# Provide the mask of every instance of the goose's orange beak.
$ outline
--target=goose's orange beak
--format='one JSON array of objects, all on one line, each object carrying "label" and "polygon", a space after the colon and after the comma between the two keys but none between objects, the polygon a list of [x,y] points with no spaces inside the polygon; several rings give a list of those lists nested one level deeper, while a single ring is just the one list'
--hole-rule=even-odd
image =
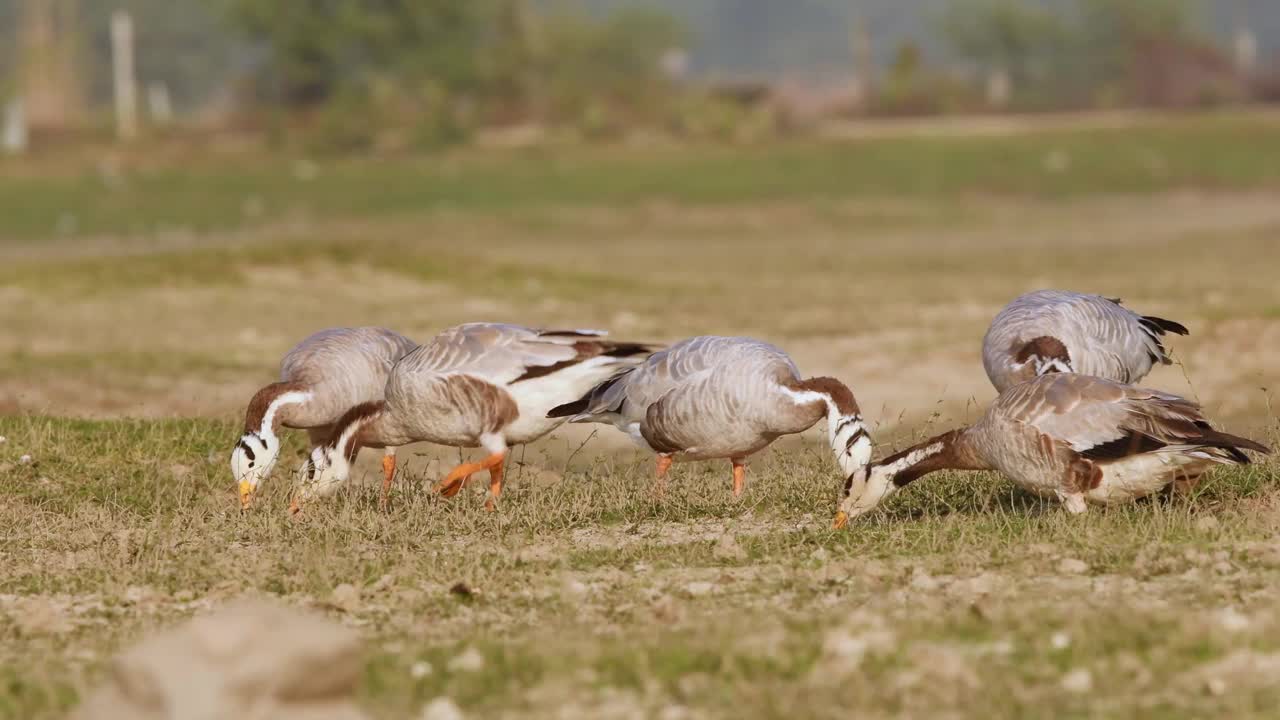
[{"label": "goose's orange beak", "polygon": [[248,509],[252,503],[254,491],[252,484],[246,480],[242,480],[239,484],[239,491],[240,501],[242,509]]},{"label": "goose's orange beak", "polygon": [[849,520],[849,516],[845,511],[841,510],[836,515],[833,524],[833,529],[839,530],[845,527]]}]

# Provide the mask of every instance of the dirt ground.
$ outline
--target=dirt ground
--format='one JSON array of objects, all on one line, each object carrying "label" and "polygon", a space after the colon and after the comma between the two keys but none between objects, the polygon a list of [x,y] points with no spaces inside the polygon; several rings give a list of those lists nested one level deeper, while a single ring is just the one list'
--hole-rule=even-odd
[{"label": "dirt ground", "polygon": [[289,216],[229,229],[70,234],[0,242],[0,690],[0,718],[58,718],[112,673],[110,657],[156,631],[248,595],[321,614],[356,631],[365,650],[356,702],[373,717],[746,718],[1275,717],[1280,656],[1280,495],[1274,461],[1215,473],[1197,496],[1152,500],[1072,517],[991,475],[944,473],[916,483],[844,533],[830,529],[840,481],[817,435],[784,439],[752,462],[745,496],[732,498],[727,463],[679,464],[663,499],[652,493],[652,462],[608,428],[566,428],[513,454],[499,512],[484,512],[480,483],[447,502],[426,491],[461,456],[456,450],[411,446],[389,510],[378,508],[375,457],[363,457],[350,488],[289,518],[290,470],[305,441],[291,433],[280,467],[251,512],[240,512],[226,462],[244,404],[295,342],[320,327],[379,323],[424,341],[445,326],[479,320],[610,328],[616,338],[671,342],[694,334],[744,334],[773,341],[791,353],[804,373],[846,379],[874,424],[878,454],[975,417],[994,395],[978,360],[982,335],[993,314],[1021,291],[1053,286],[1121,297],[1130,308],[1187,324],[1192,335],[1169,339],[1175,365],[1158,368],[1144,383],[1197,398],[1226,429],[1280,445],[1273,399],[1280,346],[1280,190],[1256,188],[1058,196],[967,194],[871,199],[778,197],[752,202],[638,202],[586,207],[530,206],[483,212],[453,208],[382,217]]}]

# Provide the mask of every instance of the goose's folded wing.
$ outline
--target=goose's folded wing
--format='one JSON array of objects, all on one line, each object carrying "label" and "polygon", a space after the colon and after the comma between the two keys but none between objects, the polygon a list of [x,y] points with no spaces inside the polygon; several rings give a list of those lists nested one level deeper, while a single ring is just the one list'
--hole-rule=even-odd
[{"label": "goose's folded wing", "polygon": [[637,344],[615,343],[600,339],[601,331],[536,330],[519,326],[491,323],[476,323],[456,327],[445,331],[405,359],[408,370],[425,372],[465,373],[499,384],[507,384],[548,374],[554,371],[603,354],[631,355],[649,352],[649,348]]},{"label": "goose's folded wing", "polygon": [[1016,389],[1023,396],[1018,406],[1022,421],[1091,459],[1108,460],[1160,449],[1167,446],[1241,444],[1250,448],[1254,443],[1217,432],[1206,421],[1198,405],[1187,399],[1163,392],[1080,375],[1060,375]]}]

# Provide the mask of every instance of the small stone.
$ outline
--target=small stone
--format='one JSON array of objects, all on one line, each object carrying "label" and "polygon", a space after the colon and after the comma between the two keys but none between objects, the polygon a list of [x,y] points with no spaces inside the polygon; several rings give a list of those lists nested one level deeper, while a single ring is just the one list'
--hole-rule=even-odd
[{"label": "small stone", "polygon": [[559,484],[563,481],[563,477],[561,473],[551,470],[544,469],[538,472],[532,479],[531,485],[538,488],[549,488]]},{"label": "small stone", "polygon": [[1214,696],[1221,696],[1225,694],[1227,690],[1227,684],[1223,679],[1214,677],[1207,680],[1205,686],[1206,692]]},{"label": "small stone", "polygon": [[719,537],[713,549],[714,556],[717,560],[724,561],[738,561],[747,559],[747,553],[741,546],[733,535],[726,534]]},{"label": "small stone", "polygon": [[938,580],[922,569],[918,567],[913,570],[910,585],[912,589],[922,591],[929,591],[936,590],[941,584]]},{"label": "small stone", "polygon": [[1063,574],[1084,574],[1088,572],[1090,568],[1088,564],[1083,561],[1076,558],[1064,558],[1058,562],[1057,567],[1058,571]]},{"label": "small stone", "polygon": [[1248,630],[1252,624],[1250,618],[1231,607],[1220,609],[1215,615],[1216,624],[1223,630],[1229,633],[1239,633]]},{"label": "small stone", "polygon": [[103,720],[123,718],[243,718],[361,720],[368,717],[355,706],[353,698],[363,667],[357,634],[297,608],[254,601],[242,601],[211,614],[203,615],[148,639],[114,659],[103,687],[85,697],[72,717],[81,720]]},{"label": "small stone", "polygon": [[557,552],[555,548],[549,545],[534,545],[517,550],[516,557],[519,562],[529,564],[547,562],[553,562],[561,557],[561,553]]},{"label": "small stone", "polygon": [[60,609],[42,597],[32,596],[23,600],[11,611],[12,619],[20,634],[27,636],[46,635],[50,634],[57,635],[68,633],[73,629],[73,625]]},{"label": "small stone", "polygon": [[7,442],[7,438],[6,436],[0,435],[0,444],[3,444]]},{"label": "small stone", "polygon": [[410,667],[410,674],[412,678],[417,679],[425,678],[433,673],[433,667],[428,661],[415,661]]},{"label": "small stone", "polygon": [[449,661],[448,668],[451,672],[477,672],[483,669],[485,662],[483,655],[473,647],[469,647],[461,653]]},{"label": "small stone", "polygon": [[427,704],[424,708],[421,716],[421,720],[463,720],[464,716],[460,708],[449,697],[438,697]]},{"label": "small stone", "polygon": [[450,587],[449,592],[453,595],[464,598],[470,598],[476,595],[479,592],[464,582],[460,581]]},{"label": "small stone", "polygon": [[125,591],[123,598],[123,603],[129,605],[142,606],[151,605],[160,600],[160,594],[152,588],[148,586],[129,586]]},{"label": "small stone", "polygon": [[858,670],[865,657],[890,651],[895,647],[896,638],[892,631],[881,626],[883,621],[864,615],[855,618],[849,626],[836,628],[824,636],[821,656],[813,668],[814,673],[825,676],[832,675],[839,677],[852,674]]},{"label": "small stone", "polygon": [[1050,646],[1055,650],[1064,650],[1071,646],[1072,641],[1070,635],[1064,632],[1055,632],[1050,639]]},{"label": "small stone", "polygon": [[1081,668],[1070,671],[1062,677],[1060,684],[1061,688],[1068,692],[1076,694],[1083,694],[1091,691],[1093,687],[1093,683],[1092,676],[1089,670]]},{"label": "small stone", "polygon": [[694,716],[686,706],[680,705],[668,705],[661,709],[658,714],[658,720],[686,720]]},{"label": "small stone", "polygon": [[562,583],[563,593],[566,596],[574,599],[578,599],[587,595],[589,591],[588,586],[575,578],[570,577],[566,577]]},{"label": "small stone", "polygon": [[651,605],[655,618],[662,622],[671,623],[676,623],[682,618],[684,614],[680,605],[674,598],[669,595],[661,595],[653,599]]},{"label": "small stone", "polygon": [[687,584],[684,589],[690,596],[697,597],[704,596],[710,594],[714,591],[714,584],[710,582],[704,582],[700,581]]},{"label": "small stone", "polygon": [[1197,531],[1206,532],[1211,532],[1218,529],[1220,527],[1220,523],[1216,517],[1210,516],[1204,516],[1197,519],[1194,525]]},{"label": "small stone", "polygon": [[353,585],[349,583],[343,583],[336,587],[333,591],[330,598],[330,604],[336,608],[345,612],[350,613],[356,611],[359,607],[361,598],[359,590]]},{"label": "small stone", "polygon": [[24,465],[30,464],[34,461],[30,454],[24,454],[19,457],[19,464]]}]

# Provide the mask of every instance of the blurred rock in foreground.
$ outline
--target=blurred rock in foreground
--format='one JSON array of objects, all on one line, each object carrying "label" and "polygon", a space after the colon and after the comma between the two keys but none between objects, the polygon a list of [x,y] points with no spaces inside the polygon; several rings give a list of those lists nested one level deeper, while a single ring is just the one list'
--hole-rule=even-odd
[{"label": "blurred rock in foreground", "polygon": [[91,694],[72,717],[76,720],[244,720],[262,718],[276,720],[367,720],[351,701],[361,669],[360,645],[355,633],[305,611],[259,601],[241,601],[150,638],[115,658],[106,683]]}]

